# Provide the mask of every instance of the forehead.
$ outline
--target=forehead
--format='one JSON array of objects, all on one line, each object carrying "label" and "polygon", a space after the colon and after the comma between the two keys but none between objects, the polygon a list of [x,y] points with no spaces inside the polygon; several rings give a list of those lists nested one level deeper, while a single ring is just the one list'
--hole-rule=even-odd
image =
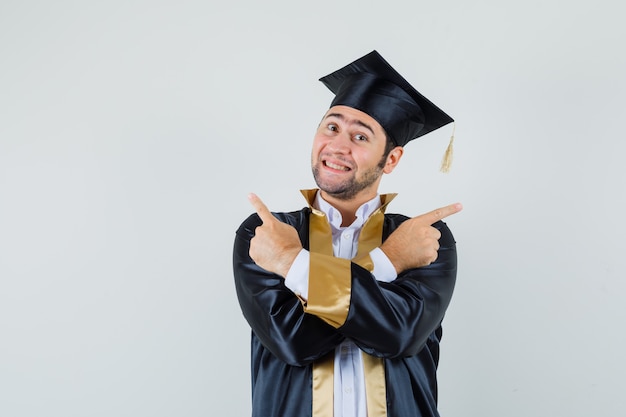
[{"label": "forehead", "polygon": [[324,115],[324,119],[331,118],[338,118],[349,124],[354,124],[363,125],[371,129],[376,134],[380,134],[384,135],[384,130],[380,124],[373,118],[366,113],[357,109],[348,106],[338,105],[330,108]]}]

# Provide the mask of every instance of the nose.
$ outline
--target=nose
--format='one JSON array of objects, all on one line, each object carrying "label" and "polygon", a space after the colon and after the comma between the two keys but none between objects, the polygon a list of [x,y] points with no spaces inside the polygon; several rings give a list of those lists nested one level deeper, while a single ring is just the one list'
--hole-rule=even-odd
[{"label": "nose", "polygon": [[327,148],[336,153],[348,154],[351,150],[351,146],[352,142],[351,142],[349,134],[345,133],[341,133],[333,138],[327,145]]}]

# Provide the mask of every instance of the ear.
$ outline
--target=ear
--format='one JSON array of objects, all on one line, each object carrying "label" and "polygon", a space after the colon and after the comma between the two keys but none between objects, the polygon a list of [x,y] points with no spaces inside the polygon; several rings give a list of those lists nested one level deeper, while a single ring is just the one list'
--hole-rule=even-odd
[{"label": "ear", "polygon": [[392,172],[398,164],[403,154],[403,147],[398,146],[391,150],[387,158],[383,171],[386,175]]}]

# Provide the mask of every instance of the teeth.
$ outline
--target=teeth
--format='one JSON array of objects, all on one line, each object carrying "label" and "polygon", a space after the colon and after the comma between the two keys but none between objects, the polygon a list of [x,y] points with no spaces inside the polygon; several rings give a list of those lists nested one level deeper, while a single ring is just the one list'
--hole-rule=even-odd
[{"label": "teeth", "polygon": [[343,166],[334,164],[330,162],[326,161],[326,165],[331,168],[338,170],[348,171],[350,169],[347,167]]}]

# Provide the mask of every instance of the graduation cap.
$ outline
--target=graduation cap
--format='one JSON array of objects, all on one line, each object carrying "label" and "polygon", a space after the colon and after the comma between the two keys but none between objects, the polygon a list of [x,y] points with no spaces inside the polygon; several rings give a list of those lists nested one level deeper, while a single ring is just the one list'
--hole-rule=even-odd
[{"label": "graduation cap", "polygon": [[[340,69],[320,79],[335,95],[330,107],[341,105],[347,106],[364,112],[376,120],[383,128],[392,141],[399,146],[403,146],[413,140],[454,121],[453,119],[415,89],[375,50]],[[448,170],[451,159],[453,135],[441,168],[444,172]]]}]

